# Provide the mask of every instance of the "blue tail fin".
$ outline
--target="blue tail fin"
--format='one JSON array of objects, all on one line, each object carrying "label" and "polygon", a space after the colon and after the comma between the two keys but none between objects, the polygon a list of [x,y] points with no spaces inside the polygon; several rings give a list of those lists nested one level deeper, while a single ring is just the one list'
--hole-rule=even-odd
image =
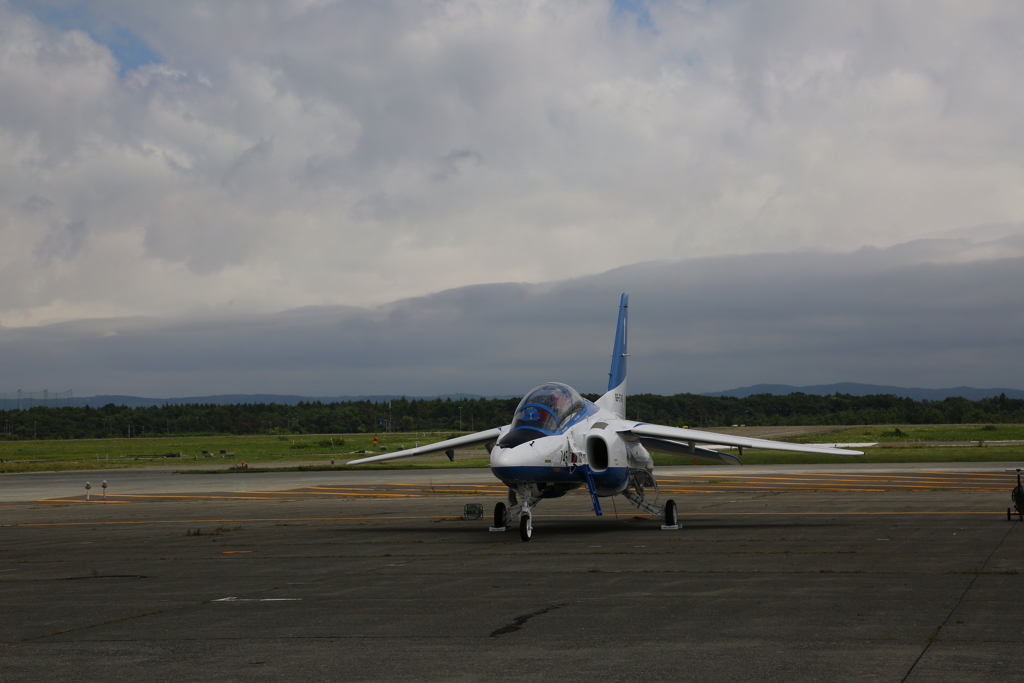
[{"label": "blue tail fin", "polygon": [[609,377],[608,392],[597,401],[598,406],[612,411],[621,417],[625,417],[626,372],[627,368],[627,347],[628,295],[624,292],[621,296],[611,367]]}]

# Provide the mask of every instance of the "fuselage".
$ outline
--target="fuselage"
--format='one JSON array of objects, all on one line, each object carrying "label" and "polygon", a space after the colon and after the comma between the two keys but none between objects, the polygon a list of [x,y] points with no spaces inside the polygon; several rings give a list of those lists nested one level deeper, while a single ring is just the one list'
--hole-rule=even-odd
[{"label": "fuselage", "polygon": [[631,443],[618,433],[636,424],[584,399],[566,384],[548,383],[528,393],[520,403],[513,422],[502,434],[490,451],[490,467],[497,478],[513,489],[523,485],[535,487],[535,493],[543,498],[558,497],[571,490],[585,485],[588,469],[598,496],[608,496],[620,493],[629,485],[631,469],[639,468],[650,469],[650,457],[637,440]]}]

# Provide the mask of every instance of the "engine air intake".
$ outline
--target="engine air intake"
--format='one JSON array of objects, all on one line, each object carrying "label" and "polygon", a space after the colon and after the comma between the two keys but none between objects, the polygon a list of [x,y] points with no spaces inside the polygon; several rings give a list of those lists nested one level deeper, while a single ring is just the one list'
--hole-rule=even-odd
[{"label": "engine air intake", "polygon": [[601,472],[607,469],[609,464],[609,452],[607,444],[604,438],[599,435],[590,435],[586,440],[586,445],[587,461],[592,471]]}]

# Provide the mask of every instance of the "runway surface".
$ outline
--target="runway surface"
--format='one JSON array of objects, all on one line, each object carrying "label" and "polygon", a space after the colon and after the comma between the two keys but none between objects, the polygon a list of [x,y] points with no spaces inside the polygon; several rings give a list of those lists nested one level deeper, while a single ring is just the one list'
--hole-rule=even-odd
[{"label": "runway surface", "polygon": [[620,498],[603,500],[605,516],[594,517],[585,494],[544,502],[537,510],[535,538],[523,544],[515,532],[488,533],[488,522],[461,519],[465,503],[482,503],[487,511],[506,494],[486,470],[329,472],[227,475],[109,474],[108,503],[83,502],[82,473],[0,477],[0,681],[466,680],[531,681],[757,680],[1020,681],[1024,530],[1005,514],[1014,480],[1003,463],[950,465],[660,468],[661,495],[678,501],[683,529],[668,532]]},{"label": "runway surface", "polygon": [[[446,485],[455,487],[470,486],[488,490],[505,491],[487,468],[443,470],[376,470],[340,467],[330,471],[285,472],[263,471],[258,466],[249,471],[217,474],[176,474],[180,466],[81,472],[55,472],[0,475],[0,505],[54,499],[85,500],[85,483],[92,483],[92,499],[102,495],[101,482],[108,481],[108,501],[124,496],[148,497],[157,494],[179,495],[214,494],[235,491],[278,492],[325,485],[344,487],[350,486],[376,488],[397,483],[420,489]],[[886,463],[828,465],[700,466],[657,467],[656,475],[667,486],[689,486],[696,490],[731,490],[759,478],[768,490],[788,487],[783,477],[802,480],[807,488],[827,486],[837,489],[867,486],[882,490],[899,487],[903,481],[903,488],[942,488],[943,477],[961,476],[960,483],[966,486],[1005,486],[1009,476],[1003,470],[1015,465],[1008,463]]]},{"label": "runway surface", "polygon": [[[86,504],[85,482],[91,482],[90,502],[121,503],[182,500],[264,500],[321,497],[428,497],[462,495],[485,495],[504,496],[506,488],[485,469],[381,471],[350,469],[314,472],[275,472],[255,470],[248,473],[178,475],[170,468],[142,470],[114,470],[103,473],[37,473],[0,476],[0,504],[33,505],[44,501]],[[826,466],[696,467],[657,468],[661,494],[732,492],[817,491],[845,492],[858,491],[989,491],[1006,489],[1013,480],[1002,463],[920,464]],[[111,483],[105,492],[100,486],[109,479]],[[582,489],[569,495],[587,495]]]}]

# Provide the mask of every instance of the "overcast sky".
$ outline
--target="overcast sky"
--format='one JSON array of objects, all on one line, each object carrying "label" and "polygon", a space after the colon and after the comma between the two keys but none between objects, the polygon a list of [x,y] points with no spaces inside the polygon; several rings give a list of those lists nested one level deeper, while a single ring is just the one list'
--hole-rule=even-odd
[{"label": "overcast sky", "polygon": [[[1004,2],[739,2],[440,2],[0,0],[0,387],[164,396],[238,392],[345,393],[516,393],[555,375],[600,390],[618,291],[631,290],[636,318],[631,391],[713,391],[762,381],[795,384],[847,381],[926,386],[1024,384],[1021,360],[1020,238],[1024,221],[1024,4]],[[526,366],[550,370],[536,381],[521,376]],[[873,262],[874,280],[858,269]]]},{"label": "overcast sky", "polygon": [[[561,380],[589,393],[606,390],[620,292],[630,293],[629,392],[669,393],[713,391],[760,383],[807,385],[846,381],[914,387],[1024,387],[1024,314],[1019,303],[1024,286],[1024,235],[989,243],[973,246],[961,240],[922,241],[884,249],[867,248],[844,254],[816,252],[715,257],[635,264],[602,274],[549,283],[473,285],[375,307],[315,306],[278,313],[96,319],[0,330],[0,352],[11,388],[73,390],[77,396],[109,393],[164,397],[243,393],[282,393],[321,396],[397,393],[412,396],[463,392],[487,395],[521,394],[544,381]],[[964,258],[986,253],[997,258]]]}]

